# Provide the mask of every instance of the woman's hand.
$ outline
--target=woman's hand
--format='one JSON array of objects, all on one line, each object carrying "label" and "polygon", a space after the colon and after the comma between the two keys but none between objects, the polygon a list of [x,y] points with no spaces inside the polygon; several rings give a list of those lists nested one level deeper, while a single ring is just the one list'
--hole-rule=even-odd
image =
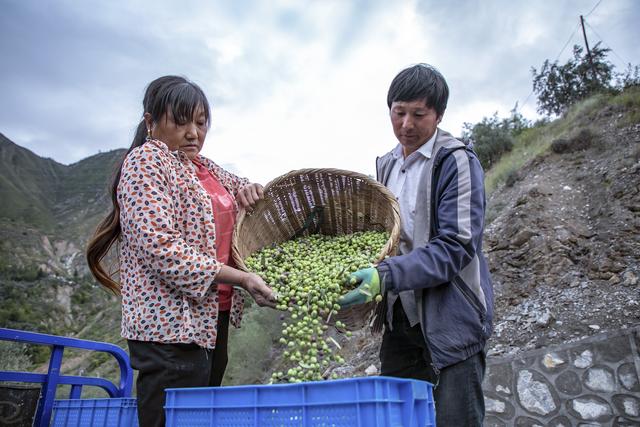
[{"label": "woman's hand", "polygon": [[253,273],[247,273],[242,281],[241,285],[253,298],[260,307],[267,306],[272,308],[276,308],[276,296],[273,290],[257,275]]},{"label": "woman's hand", "polygon": [[241,188],[238,192],[237,196],[237,200],[241,207],[242,208],[249,210],[254,206],[257,201],[264,198],[263,188],[261,184],[255,183],[250,183]]}]

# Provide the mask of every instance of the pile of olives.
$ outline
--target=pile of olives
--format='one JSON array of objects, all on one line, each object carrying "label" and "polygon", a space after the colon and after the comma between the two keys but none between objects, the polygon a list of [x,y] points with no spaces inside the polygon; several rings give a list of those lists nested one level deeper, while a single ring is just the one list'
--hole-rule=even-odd
[{"label": "pile of olives", "polygon": [[[327,334],[332,316],[341,308],[337,303],[339,297],[355,286],[347,280],[351,272],[372,266],[390,236],[387,232],[365,231],[347,235],[329,236],[316,234],[290,240],[278,245],[265,248],[253,254],[244,261],[248,269],[260,275],[266,283],[274,289],[278,297],[278,309],[289,312],[291,321],[282,323],[282,336],[279,341],[285,348],[283,354],[285,370],[273,373],[271,382],[300,382],[326,379],[324,374],[330,366],[345,363],[339,352],[339,344]],[[335,327],[345,331],[345,324],[335,320]],[[347,337],[352,334],[346,330]]]}]

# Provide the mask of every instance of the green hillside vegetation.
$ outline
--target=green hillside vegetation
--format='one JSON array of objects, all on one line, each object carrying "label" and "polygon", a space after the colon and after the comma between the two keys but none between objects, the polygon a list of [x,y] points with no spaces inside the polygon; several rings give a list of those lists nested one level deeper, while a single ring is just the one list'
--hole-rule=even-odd
[{"label": "green hillside vegetation", "polygon": [[59,185],[57,195],[57,202],[55,206],[55,215],[60,229],[66,229],[67,225],[71,225],[72,237],[78,239],[84,239],[92,234],[97,224],[108,212],[110,208],[110,186],[116,169],[126,151],[121,149],[95,155],[69,166],[66,175]]},{"label": "green hillside vegetation", "polygon": [[[573,48],[573,57],[563,64],[546,60],[539,71],[532,67],[533,90],[536,95],[538,112],[543,114],[548,118],[532,126],[514,110],[510,118],[501,120],[495,116],[473,126],[466,125],[465,137],[478,143],[476,151],[486,170],[486,187],[489,194],[501,183],[512,185],[518,178],[518,171],[526,164],[545,155],[555,141],[567,141],[560,144],[579,144],[590,143],[594,135],[602,134],[602,129],[593,129],[593,123],[600,119],[608,119],[620,128],[640,122],[639,98],[640,94],[640,67],[629,64],[625,72],[617,72],[607,58],[610,49],[601,47],[598,42],[589,53],[576,44]],[[561,117],[549,123],[548,117]]]},{"label": "green hillside vegetation", "polygon": [[531,127],[524,130],[514,137],[514,144],[510,152],[504,154],[485,174],[485,184],[488,195],[502,184],[512,184],[519,170],[526,164],[542,157],[549,151],[553,141],[564,139],[572,139],[585,130],[598,134],[602,133],[602,129],[592,127],[597,118],[609,117],[616,127],[624,127],[640,123],[640,86],[632,86],[618,94],[598,94],[582,101],[571,107],[563,118]]},{"label": "green hillside vegetation", "polygon": [[0,218],[8,218],[44,229],[51,229],[54,223],[49,213],[51,207],[55,201],[55,188],[64,172],[64,166],[52,160],[39,157],[30,151],[15,144],[0,133],[0,196]]},{"label": "green hillside vegetation", "polygon": [[[122,157],[124,150],[116,150],[96,155],[68,166],[43,158],[17,145],[0,134],[0,259],[0,323],[3,327],[104,341],[124,346],[125,342],[120,337],[120,301],[102,289],[87,273],[83,252],[87,240],[108,208],[108,184],[116,164]],[[64,372],[79,375],[97,375],[118,380],[117,364],[107,355],[70,350],[65,352]],[[0,346],[0,366],[33,371],[47,362],[50,351],[48,347],[11,344],[3,342]],[[99,389],[88,390],[89,394],[100,394]]]},{"label": "green hillside vegetation", "polygon": [[0,134],[0,197],[3,202],[0,206],[0,218],[35,227],[43,231],[60,231],[70,223],[76,225],[83,222],[83,215],[95,215],[104,211],[108,197],[108,186],[116,163],[120,161],[125,151],[121,149],[98,154],[68,166],[60,164],[51,159],[42,158],[28,150],[19,146]]},{"label": "green hillside vegetation", "polygon": [[[90,157],[69,166],[62,165],[50,159],[44,159],[15,144],[0,134],[0,242],[0,273],[33,275],[39,271],[65,275],[74,275],[74,270],[81,270],[80,276],[87,270],[77,252],[81,251],[99,220],[105,215],[109,205],[107,188],[116,164],[121,160],[125,150],[115,150]],[[52,265],[53,252],[69,252],[68,257]]]},{"label": "green hillside vegetation", "polygon": [[240,329],[230,328],[229,353],[229,362],[223,382],[224,385],[235,385],[263,383],[269,379],[270,372],[273,368],[273,360],[281,352],[280,345],[277,341],[280,337],[281,325],[283,316],[280,312],[266,308],[262,308],[252,305],[245,312],[242,325]]}]

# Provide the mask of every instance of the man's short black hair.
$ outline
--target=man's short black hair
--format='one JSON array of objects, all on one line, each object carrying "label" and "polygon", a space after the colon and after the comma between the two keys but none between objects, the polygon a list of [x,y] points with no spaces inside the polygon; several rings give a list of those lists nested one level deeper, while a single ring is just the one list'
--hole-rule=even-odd
[{"label": "man's short black hair", "polygon": [[424,63],[420,63],[407,68],[401,71],[393,80],[388,91],[387,102],[389,108],[391,108],[392,103],[397,101],[408,102],[420,100],[424,100],[427,107],[434,109],[439,116],[443,115],[446,108],[449,94],[449,88],[444,78],[440,72],[432,66]]}]

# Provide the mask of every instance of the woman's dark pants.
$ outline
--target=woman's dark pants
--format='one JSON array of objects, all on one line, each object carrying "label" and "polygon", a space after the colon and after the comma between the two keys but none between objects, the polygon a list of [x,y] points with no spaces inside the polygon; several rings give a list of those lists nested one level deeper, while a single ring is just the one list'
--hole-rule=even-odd
[{"label": "woman's dark pants", "polygon": [[229,312],[219,312],[218,331],[215,350],[207,350],[195,344],[166,344],[151,342],[128,340],[128,344],[132,368],[139,371],[136,383],[138,404],[138,418],[140,427],[164,427],[165,423],[165,388],[172,388],[220,386],[227,363],[227,350],[229,319]]}]

